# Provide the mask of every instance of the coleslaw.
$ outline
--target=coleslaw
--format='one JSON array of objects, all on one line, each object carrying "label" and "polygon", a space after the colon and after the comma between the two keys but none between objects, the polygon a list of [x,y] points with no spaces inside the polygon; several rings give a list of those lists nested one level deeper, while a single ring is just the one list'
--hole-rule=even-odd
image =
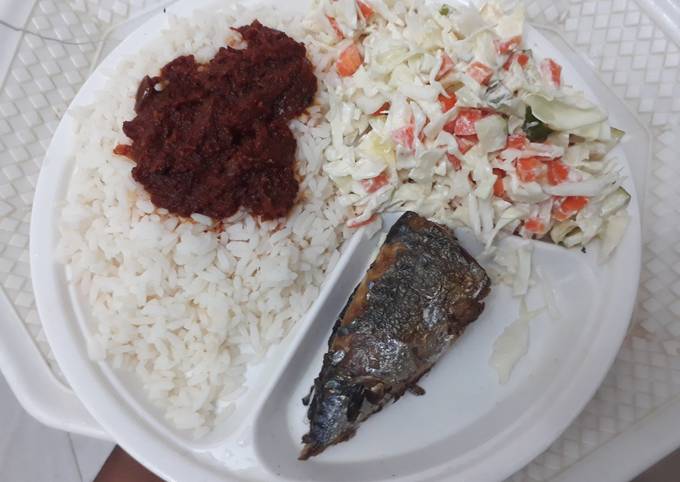
[{"label": "coleslaw", "polygon": [[464,5],[424,5],[412,0],[319,0],[307,21],[326,26],[314,36],[334,60],[324,80],[329,86],[331,141],[325,152],[324,170],[338,188],[342,203],[352,208],[355,216],[346,223],[352,228],[371,223],[380,212],[411,210],[452,227],[466,226],[490,249],[499,233],[513,233],[527,238],[551,240],[569,247],[584,246],[596,237],[602,238],[602,256],[609,256],[622,237],[629,219],[625,209],[631,197],[621,186],[623,178],[608,154],[624,134],[608,125],[605,112],[563,81],[561,67],[554,59],[539,59],[523,46],[524,14],[522,5],[505,12],[497,2],[487,2],[480,10]]}]

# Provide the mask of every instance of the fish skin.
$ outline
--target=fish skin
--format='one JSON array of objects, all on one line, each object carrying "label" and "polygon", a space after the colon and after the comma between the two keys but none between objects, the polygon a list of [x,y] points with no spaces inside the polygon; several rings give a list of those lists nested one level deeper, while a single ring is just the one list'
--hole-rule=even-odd
[{"label": "fish skin", "polygon": [[392,227],[376,259],[354,291],[334,325],[320,373],[315,380],[307,415],[310,422],[309,431],[301,440],[305,444],[298,459],[305,460],[320,453],[329,446],[347,440],[353,436],[361,422],[384,407],[390,401],[396,401],[408,390],[416,394],[425,393],[416,383],[434,364],[471,323],[478,318],[484,307],[482,300],[489,293],[490,281],[485,271],[458,243],[453,232],[412,212],[406,212]]}]

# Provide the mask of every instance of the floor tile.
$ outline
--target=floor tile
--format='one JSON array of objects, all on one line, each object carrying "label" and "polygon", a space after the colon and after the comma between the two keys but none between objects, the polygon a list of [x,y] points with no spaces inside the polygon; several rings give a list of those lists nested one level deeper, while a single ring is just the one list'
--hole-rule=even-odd
[{"label": "floor tile", "polygon": [[70,437],[80,472],[81,476],[83,482],[91,482],[97,474],[104,462],[108,457],[115,445],[114,443],[99,440],[70,433]]},{"label": "floor tile", "polygon": [[0,431],[0,472],[2,481],[23,482],[48,481],[53,482],[82,482],[81,476],[71,444],[67,433],[46,427],[35,420],[20,407],[6,383],[4,378],[0,377],[0,408],[3,418],[7,416],[6,428]]}]

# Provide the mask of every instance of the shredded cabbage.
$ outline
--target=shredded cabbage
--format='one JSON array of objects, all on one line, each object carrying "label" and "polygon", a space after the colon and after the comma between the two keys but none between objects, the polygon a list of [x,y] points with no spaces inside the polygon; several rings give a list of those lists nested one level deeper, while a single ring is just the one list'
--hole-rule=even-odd
[{"label": "shredded cabbage", "polygon": [[602,239],[602,245],[599,255],[601,262],[607,261],[622,238],[630,221],[630,216],[624,211],[619,211],[607,219],[604,230],[600,235]]},{"label": "shredded cabbage", "polygon": [[507,131],[507,123],[506,119],[499,115],[492,115],[483,118],[475,123],[475,127],[479,141],[479,145],[485,154],[503,149],[506,145],[508,132]]},{"label": "shredded cabbage", "polygon": [[504,384],[508,381],[512,372],[519,361],[528,352],[529,340],[529,325],[530,321],[543,312],[544,308],[537,309],[532,311],[528,310],[525,298],[522,298],[518,318],[508,325],[494,343],[492,352],[489,363],[497,372],[499,383]]},{"label": "shredded cabbage", "polygon": [[525,96],[524,100],[532,109],[534,115],[554,130],[582,135],[589,134],[588,139],[593,140],[600,138],[600,124],[607,120],[607,115],[595,105],[585,101],[582,95],[568,95],[550,98],[543,94],[530,94]]},{"label": "shredded cabbage", "polygon": [[[338,189],[341,201],[354,209],[354,216],[347,224],[354,227],[381,212],[411,209],[425,215],[470,228],[491,251],[500,233],[518,233],[526,238],[550,239],[565,246],[579,246],[596,237],[608,239],[611,249],[622,220],[608,221],[617,213],[610,208],[625,209],[622,196],[610,197],[623,181],[607,154],[624,134],[608,125],[606,113],[582,93],[563,83],[560,66],[553,60],[537,58],[523,46],[524,11],[521,5],[507,12],[500,1],[485,2],[481,10],[457,3],[441,11],[440,5],[411,0],[362,0],[374,13],[365,19],[354,0],[317,0],[308,23],[323,23],[322,28],[309,26],[309,35],[334,58],[319,75],[329,86],[330,143],[323,151],[325,171]],[[341,78],[335,68],[342,51],[355,43],[363,59],[355,74]]]},{"label": "shredded cabbage", "polygon": [[533,248],[531,245],[525,245],[516,250],[517,260],[517,270],[513,285],[513,294],[516,296],[523,296],[528,292],[531,275],[531,256]]}]

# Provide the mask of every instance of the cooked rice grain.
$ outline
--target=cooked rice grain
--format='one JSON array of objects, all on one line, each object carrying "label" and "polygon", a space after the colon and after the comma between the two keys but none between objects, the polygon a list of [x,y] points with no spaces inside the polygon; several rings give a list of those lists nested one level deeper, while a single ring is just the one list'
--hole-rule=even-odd
[{"label": "cooked rice grain", "polygon": [[133,117],[134,94],[141,78],[179,55],[194,53],[201,61],[211,58],[219,47],[239,39],[227,26],[247,24],[256,17],[269,26],[277,28],[306,43],[314,65],[329,65],[328,55],[307,41],[298,21],[281,21],[274,12],[255,12],[235,7],[226,12],[198,12],[189,19],[170,18],[171,27],[137,55],[122,61],[93,105],[75,110],[78,122],[74,172],[61,218],[60,256],[70,269],[72,282],[79,286],[90,306],[88,348],[92,359],[107,359],[112,366],[136,373],[148,396],[177,428],[190,430],[199,435],[235,409],[233,402],[246,391],[246,368],[261,359],[270,347],[280,342],[315,300],[328,268],[339,260],[339,248],[348,231],[341,226],[349,213],[335,201],[334,188],[321,173],[322,153],[329,142],[330,129],[324,115],[328,94],[321,82],[317,101],[303,121],[295,120],[290,124],[298,140],[298,172],[305,177],[300,187],[305,201],[297,205],[282,228],[277,221],[260,223],[241,212],[226,222],[223,232],[214,232],[210,218],[197,214],[181,221],[153,205],[143,188],[131,179],[132,162],[111,153],[116,144],[127,141],[121,130],[122,122]]}]

